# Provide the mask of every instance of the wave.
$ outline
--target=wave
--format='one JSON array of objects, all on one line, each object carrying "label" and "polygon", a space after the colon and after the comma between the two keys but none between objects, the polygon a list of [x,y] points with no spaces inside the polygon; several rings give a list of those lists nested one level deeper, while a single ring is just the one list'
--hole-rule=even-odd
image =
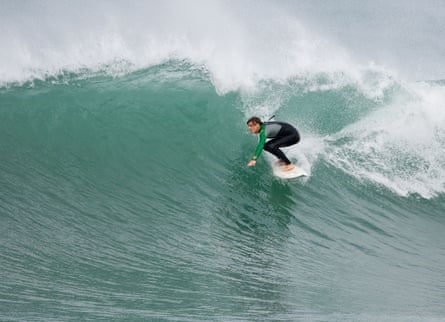
[{"label": "wave", "polygon": [[[445,84],[443,80],[443,33],[440,2],[398,3],[335,1],[167,1],[50,1],[2,1],[0,17],[0,119],[0,268],[0,320],[66,319],[83,320],[137,319],[226,320],[438,320],[444,316],[444,264],[443,213],[445,197]],[[310,174],[307,178],[285,182],[273,176],[266,151],[253,169],[246,166],[258,140],[248,132],[245,122],[252,115],[290,122],[298,128],[303,140],[285,152]],[[434,81],[414,81],[405,75],[421,70],[419,78]],[[407,41],[398,39],[398,30],[403,30]]]},{"label": "wave", "polygon": [[[443,276],[443,261],[444,150],[444,82],[406,82],[382,67],[317,68],[281,70],[258,69],[261,65],[243,70],[244,59],[220,69],[209,60],[205,62],[183,57],[172,59],[162,55],[162,63],[111,62],[107,65],[79,64],[67,57],[67,67],[46,62],[36,75],[25,68],[0,89],[0,216],[2,224],[0,263],[5,277],[0,284],[0,316],[6,319],[77,319],[168,318],[194,321],[205,319],[230,320],[260,319],[285,320],[418,320],[443,317],[443,287],[436,282]],[[305,180],[281,181],[272,175],[266,152],[253,169],[245,166],[258,141],[247,132],[246,118],[255,114],[265,119],[271,116],[295,124],[301,132],[302,142],[286,151],[311,174]]]},{"label": "wave", "polygon": [[[125,113],[135,104],[124,97],[135,92],[138,108],[147,120],[157,116],[154,132],[164,133],[155,139],[160,142],[167,139],[172,135],[165,132],[163,123],[171,123],[173,128],[186,121],[181,117],[182,113],[191,113],[196,120],[201,119],[202,123],[190,123],[189,129],[194,129],[194,134],[177,143],[187,151],[196,149],[191,144],[193,135],[212,132],[215,126],[224,138],[233,134],[227,122],[231,123],[237,133],[230,140],[246,140],[243,121],[253,114],[266,119],[273,115],[296,125],[304,137],[301,143],[287,152],[291,157],[300,161],[309,173],[321,162],[329,164],[360,181],[382,186],[401,196],[416,194],[426,198],[431,198],[444,193],[445,174],[444,169],[445,115],[441,107],[445,99],[445,89],[440,82],[428,83],[424,82],[412,83],[401,82],[384,73],[364,74],[366,81],[357,82],[343,75],[325,74],[291,78],[285,81],[269,80],[260,82],[252,88],[221,94],[213,81],[213,77],[206,69],[183,61],[172,61],[115,78],[98,73],[70,74],[3,90],[5,100],[12,91],[12,105],[34,98],[38,92],[63,93],[82,101],[85,105],[74,107],[67,100],[65,109],[42,107],[28,110],[31,124],[24,123],[25,127],[47,127],[33,124],[31,119],[34,114],[48,113],[48,119],[62,119],[72,125],[73,136],[83,135],[84,126],[103,129],[105,120],[113,110],[122,109],[118,115]],[[97,114],[99,124],[83,124],[80,112]],[[217,153],[209,139],[204,146],[212,154]],[[183,96],[188,90],[197,100],[190,102]],[[201,113],[214,113],[215,121],[202,117]],[[109,112],[105,106],[103,95],[112,101]],[[47,99],[46,94],[41,96],[43,102],[55,100],[51,93]],[[190,112],[178,102],[182,97]],[[114,127],[120,122],[116,119],[110,119]],[[209,100],[221,107],[209,107]],[[20,121],[9,120],[12,124],[4,124],[5,128]],[[165,147],[157,146],[150,148],[166,151]],[[91,135],[97,138],[96,130],[91,129]],[[139,119],[128,119],[130,123],[137,123]],[[153,105],[161,104],[160,111],[156,109]],[[86,93],[76,87],[89,89]],[[171,102],[163,97],[174,97]],[[120,141],[110,145],[123,145]],[[216,124],[218,119],[224,126]],[[23,92],[31,86],[30,92]],[[221,145],[217,150],[225,150]],[[205,151],[195,151],[199,155]],[[49,138],[41,137],[42,142]],[[71,143],[61,142],[65,146]],[[73,123],[76,118],[80,123]],[[35,133],[37,138],[42,134]]]}]

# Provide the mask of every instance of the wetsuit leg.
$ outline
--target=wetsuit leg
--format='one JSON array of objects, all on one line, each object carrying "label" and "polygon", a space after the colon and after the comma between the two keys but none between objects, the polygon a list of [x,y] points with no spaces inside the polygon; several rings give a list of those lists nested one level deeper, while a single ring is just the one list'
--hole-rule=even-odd
[{"label": "wetsuit leg", "polygon": [[286,156],[279,148],[281,147],[285,147],[293,145],[299,142],[300,138],[300,137],[297,131],[293,131],[293,132],[287,135],[283,136],[279,136],[269,141],[265,144],[264,149],[274,155],[279,159],[283,161],[287,164],[291,164],[291,162]]}]

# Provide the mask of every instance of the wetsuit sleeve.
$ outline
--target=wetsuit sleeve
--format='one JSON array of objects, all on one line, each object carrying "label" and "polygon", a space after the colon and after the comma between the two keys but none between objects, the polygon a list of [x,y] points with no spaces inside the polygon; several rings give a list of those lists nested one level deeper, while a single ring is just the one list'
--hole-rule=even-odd
[{"label": "wetsuit sleeve", "polygon": [[253,160],[257,160],[257,159],[260,155],[264,147],[265,142],[266,140],[266,136],[265,125],[261,125],[261,128],[259,136],[259,142],[256,148],[255,153],[252,159]]}]

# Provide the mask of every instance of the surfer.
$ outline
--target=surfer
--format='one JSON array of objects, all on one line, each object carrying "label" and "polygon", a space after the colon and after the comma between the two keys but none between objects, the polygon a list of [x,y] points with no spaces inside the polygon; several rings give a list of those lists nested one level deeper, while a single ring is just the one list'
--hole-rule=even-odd
[{"label": "surfer", "polygon": [[[295,168],[294,166],[286,156],[280,149],[280,147],[287,147],[296,144],[300,141],[300,136],[296,128],[289,124],[284,122],[276,122],[274,121],[262,122],[260,118],[256,117],[252,117],[247,121],[247,125],[251,134],[259,134],[259,142],[256,148],[254,155],[248,164],[249,167],[254,166],[263,149],[277,157],[279,165],[284,165],[283,171],[289,171]],[[266,138],[272,139],[266,142]]]}]

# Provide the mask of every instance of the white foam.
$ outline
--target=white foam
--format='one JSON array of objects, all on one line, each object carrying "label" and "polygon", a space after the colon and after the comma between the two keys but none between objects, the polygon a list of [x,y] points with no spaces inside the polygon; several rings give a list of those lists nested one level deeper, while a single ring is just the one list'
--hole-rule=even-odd
[{"label": "white foam", "polygon": [[[436,26],[434,19],[440,10],[420,4],[415,5],[425,10],[416,10],[416,38],[424,47],[405,47],[389,59],[385,48],[379,48],[381,39],[388,39],[381,33],[390,31],[396,45],[412,44],[412,40],[402,31],[408,28],[412,31],[413,27],[407,26],[404,16],[409,17],[410,12],[396,16],[393,10],[401,10],[378,2],[379,13],[385,13],[385,18],[392,17],[376,32],[364,26],[375,21],[373,5],[355,6],[339,3],[334,6],[346,16],[335,16],[334,20],[322,12],[330,8],[324,4],[309,2],[305,3],[257,1],[190,0],[140,1],[97,0],[93,2],[84,0],[74,1],[43,0],[38,2],[4,2],[0,11],[0,84],[25,81],[57,74],[63,71],[74,72],[85,69],[94,71],[114,66],[116,62],[130,71],[158,64],[171,59],[185,59],[197,64],[203,64],[209,71],[216,88],[221,93],[239,89],[248,90],[256,86],[260,81],[270,79],[278,81],[297,76],[302,78],[320,73],[339,75],[339,83],[350,78],[360,83],[373,95],[377,95],[380,85],[375,86],[367,78],[368,70],[381,69],[394,71],[381,59],[386,57],[388,61],[412,61],[414,55],[429,53],[429,57],[443,57],[444,47],[437,45],[444,34],[435,30],[434,37],[427,31]],[[381,67],[369,65],[372,60],[379,61]],[[438,61],[428,61],[428,71]],[[404,64],[402,72],[412,69],[409,64]],[[373,56],[363,58],[363,52],[371,52]],[[362,17],[368,21],[361,21],[356,17]],[[403,57],[409,48],[408,58]],[[329,30],[335,31],[336,37]],[[346,23],[352,23],[352,28]]]},{"label": "white foam", "polygon": [[351,69],[351,59],[345,50],[304,27],[296,18],[289,15],[278,5],[272,3],[247,1],[242,3],[219,1],[208,2],[203,0],[187,1],[172,0],[165,2],[130,2],[123,4],[117,1],[79,1],[75,3],[60,1],[41,1],[37,3],[9,3],[0,14],[0,43],[3,49],[0,55],[0,83],[21,82],[34,78],[42,78],[65,71],[74,72],[87,69],[95,71],[124,61],[130,70],[149,67],[171,59],[185,59],[197,64],[202,64],[209,70],[216,88],[221,93],[240,89],[248,91],[255,87],[261,80],[273,79],[277,81],[296,75],[336,72]]},{"label": "white foam", "polygon": [[405,84],[404,89],[390,104],[386,105],[336,134],[326,139],[325,159],[337,167],[362,180],[369,180],[385,186],[395,192],[404,196],[415,193],[426,198],[430,198],[445,191],[445,152],[444,148],[445,140],[445,90],[444,86],[422,83]]}]

